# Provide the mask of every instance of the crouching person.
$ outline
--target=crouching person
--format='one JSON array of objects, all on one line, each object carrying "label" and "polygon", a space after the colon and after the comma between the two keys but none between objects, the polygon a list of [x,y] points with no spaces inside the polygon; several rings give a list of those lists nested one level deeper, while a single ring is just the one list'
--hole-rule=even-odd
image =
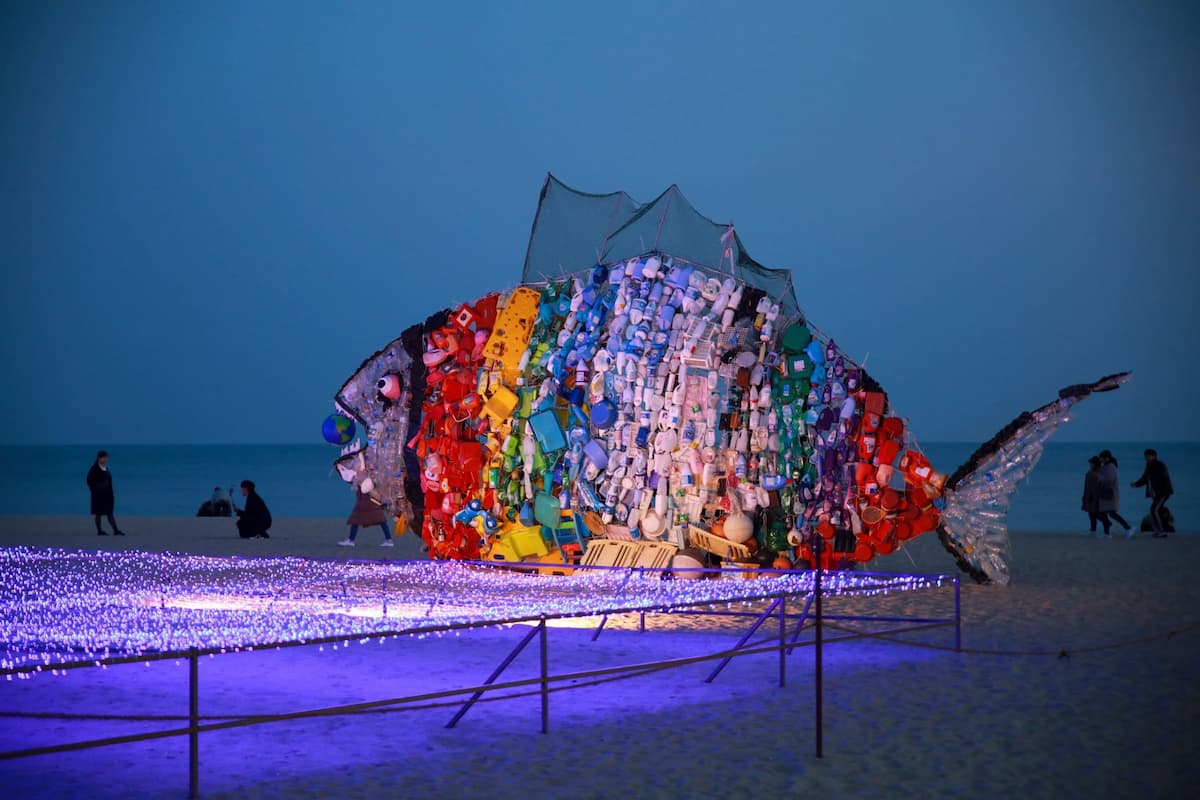
[{"label": "crouching person", "polygon": [[272,524],[272,518],[270,512],[262,498],[256,493],[254,481],[244,480],[240,484],[242,493],[245,498],[245,508],[238,508],[235,503],[233,507],[238,517],[237,526],[241,538],[269,538],[268,532]]}]

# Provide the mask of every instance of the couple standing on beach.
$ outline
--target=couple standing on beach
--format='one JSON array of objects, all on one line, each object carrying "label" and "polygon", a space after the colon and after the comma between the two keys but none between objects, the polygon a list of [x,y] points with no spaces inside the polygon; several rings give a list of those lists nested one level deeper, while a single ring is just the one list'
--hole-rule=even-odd
[{"label": "couple standing on beach", "polygon": [[[1089,516],[1091,534],[1097,532],[1097,522],[1103,526],[1102,537],[1110,537],[1112,521],[1118,522],[1125,530],[1127,538],[1132,538],[1136,532],[1119,513],[1119,485],[1118,462],[1111,452],[1106,449],[1089,459],[1090,468],[1085,478],[1082,508]],[[1129,485],[1135,488],[1145,486],[1147,495],[1152,501],[1148,518],[1155,538],[1166,537],[1166,518],[1165,502],[1173,492],[1166,465],[1157,459],[1157,452],[1149,448],[1145,452],[1146,468],[1141,477]]]},{"label": "couple standing on beach", "polygon": [[1085,477],[1082,510],[1088,514],[1091,534],[1097,532],[1097,522],[1103,526],[1102,537],[1111,537],[1111,522],[1117,522],[1125,529],[1127,539],[1134,535],[1134,530],[1119,512],[1119,485],[1118,462],[1107,448],[1089,459],[1090,468]]}]

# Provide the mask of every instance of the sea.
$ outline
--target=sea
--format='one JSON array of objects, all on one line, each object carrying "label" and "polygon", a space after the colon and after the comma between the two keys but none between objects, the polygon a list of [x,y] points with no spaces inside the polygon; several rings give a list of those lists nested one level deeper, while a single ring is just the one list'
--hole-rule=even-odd
[{"label": "sea", "polygon": [[[275,517],[345,518],[354,502],[350,489],[332,467],[339,450],[323,445],[106,445],[114,480],[117,516],[192,516],[216,486],[228,491],[247,478],[254,481]],[[1169,504],[1180,532],[1200,532],[1200,443],[1051,443],[1027,481],[1018,490],[1008,516],[1011,531],[1087,531],[1087,517],[1079,509],[1088,457],[1107,447],[1119,460],[1122,484],[1121,513],[1136,527],[1149,507],[1142,490],[1126,486],[1141,474],[1144,448],[1153,446],[1170,469],[1176,495]],[[84,477],[94,458],[97,446],[0,446],[0,515],[87,515],[90,504]],[[920,444],[937,470],[949,473],[971,456],[976,444],[943,442]]]}]

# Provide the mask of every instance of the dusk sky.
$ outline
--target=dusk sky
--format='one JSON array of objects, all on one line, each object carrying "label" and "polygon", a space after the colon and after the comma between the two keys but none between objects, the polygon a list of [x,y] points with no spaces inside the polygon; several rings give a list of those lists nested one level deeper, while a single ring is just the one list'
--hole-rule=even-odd
[{"label": "dusk sky", "polygon": [[674,182],[704,215],[733,223],[755,260],[792,270],[801,308],[881,382],[920,440],[984,441],[1019,412],[1051,400],[1060,387],[1121,370],[1135,372],[1124,390],[1088,400],[1062,440],[1197,440],[1192,418],[1200,388],[1200,277],[1200,28],[1195,4],[1146,2],[564,3],[43,2],[0,5],[0,336],[3,342],[5,444],[317,442],[334,393],[362,360],[433,310],[516,284],[545,173],[585,192],[625,191],[645,202]]}]

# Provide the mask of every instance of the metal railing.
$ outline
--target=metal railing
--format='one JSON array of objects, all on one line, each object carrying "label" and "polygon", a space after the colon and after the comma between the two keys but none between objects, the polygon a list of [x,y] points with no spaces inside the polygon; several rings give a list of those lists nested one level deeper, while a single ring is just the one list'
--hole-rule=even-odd
[{"label": "metal railing", "polygon": [[[823,614],[822,570],[816,570],[813,589],[805,592],[789,591],[755,593],[744,596],[663,604],[619,606],[586,614],[540,615],[508,619],[431,625],[258,644],[244,648],[211,647],[71,661],[48,665],[25,665],[0,669],[0,676],[187,659],[189,706],[185,727],[1,752],[0,761],[181,736],[189,738],[189,797],[199,797],[199,737],[201,733],[318,716],[349,714],[467,696],[446,727],[454,727],[485,693],[534,687],[541,698],[541,732],[550,732],[549,697],[557,683],[562,689],[579,688],[575,682],[617,676],[632,677],[709,661],[719,662],[705,680],[711,683],[734,657],[778,652],[779,687],[787,686],[786,659],[797,647],[814,645],[814,666],[816,757],[823,757],[822,648],[824,644],[954,625],[955,650],[961,649],[961,608],[959,579],[955,576],[920,576],[954,588],[954,614],[949,617],[921,617]],[[199,659],[244,650],[304,647],[345,642],[349,637],[363,641],[393,637],[443,633],[502,626],[520,623],[535,624],[482,684],[370,701],[273,714],[241,716],[203,723],[199,711]],[[646,613],[700,614],[733,617],[756,617],[750,628],[732,648],[712,653],[550,675],[548,649],[548,620],[588,617],[601,617],[592,639],[598,638],[610,616],[639,614],[639,631],[644,631]],[[498,679],[536,636],[539,642],[539,673],[537,677],[502,681]],[[827,640],[822,630],[824,620],[905,623],[884,631],[848,632]],[[762,612],[705,609],[730,602],[767,603]],[[752,636],[773,617],[778,619],[777,634],[754,642]],[[789,613],[788,600],[803,599],[800,613]],[[521,566],[499,562],[479,562],[489,567],[501,569]],[[798,641],[805,629],[814,631],[812,643]],[[661,572],[637,567],[598,568],[630,571]],[[777,575],[787,571],[764,570]],[[887,573],[868,573],[888,578]]]}]

